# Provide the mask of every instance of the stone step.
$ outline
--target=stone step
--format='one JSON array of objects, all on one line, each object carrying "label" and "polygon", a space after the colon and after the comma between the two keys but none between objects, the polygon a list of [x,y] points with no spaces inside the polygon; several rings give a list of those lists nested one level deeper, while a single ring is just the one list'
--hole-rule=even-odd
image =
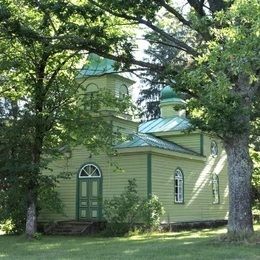
[{"label": "stone step", "polygon": [[59,222],[45,227],[44,231],[46,234],[61,235],[67,235],[65,234],[71,235],[76,234],[74,235],[85,234],[90,234],[94,232],[94,233],[100,229],[100,223],[86,222],[77,222],[75,221],[71,222],[67,222],[63,221],[65,222]]}]

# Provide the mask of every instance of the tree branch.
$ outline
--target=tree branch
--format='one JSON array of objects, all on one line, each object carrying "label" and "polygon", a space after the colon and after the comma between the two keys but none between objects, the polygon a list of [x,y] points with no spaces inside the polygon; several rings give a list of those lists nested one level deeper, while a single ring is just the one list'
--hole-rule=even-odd
[{"label": "tree branch", "polygon": [[137,18],[139,22],[145,25],[151,29],[155,32],[172,42],[179,46],[179,48],[191,55],[194,56],[198,56],[198,52],[194,49],[182,41],[181,41],[167,33],[149,21],[139,18],[139,19]]},{"label": "tree branch", "polygon": [[134,16],[129,15],[123,12],[121,13],[116,12],[110,9],[108,9],[103,6],[99,4],[94,0],[89,0],[92,4],[105,11],[115,16],[120,17],[127,20],[137,21],[138,23],[146,25],[147,27],[151,29],[155,32],[162,36],[170,41],[174,42],[176,44],[186,52],[191,55],[194,56],[198,56],[198,52],[187,44],[185,42],[181,41],[174,37],[170,35],[158,27],[156,26],[151,22],[142,18]]},{"label": "tree branch", "polygon": [[66,58],[63,62],[59,64],[52,74],[46,85],[46,90],[47,92],[49,88],[53,82],[56,78],[57,75],[64,65],[72,58],[78,53],[79,53],[79,51],[75,51],[75,52],[67,57]]},{"label": "tree branch", "polygon": [[204,1],[205,0],[187,0],[189,4],[193,7],[199,16],[202,17],[206,15],[203,9]]},{"label": "tree branch", "polygon": [[150,39],[146,40],[151,43],[153,43],[166,46],[169,47],[177,49],[184,51],[186,50],[184,50],[178,46],[176,45],[171,44],[166,42],[161,41],[157,40],[159,41],[153,40],[148,40]]},{"label": "tree branch", "polygon": [[165,0],[155,0],[159,3],[170,13],[174,15],[181,23],[191,28],[192,28],[191,25],[192,25],[190,21],[186,20],[178,11],[166,3]]},{"label": "tree branch", "polygon": [[[226,9],[226,8],[228,5],[228,4],[224,2],[226,1],[221,0],[208,0],[209,5],[210,7],[210,11],[211,9],[212,13],[214,13],[218,11]],[[229,1],[232,2],[234,1]],[[230,2],[229,4],[231,4]]]}]

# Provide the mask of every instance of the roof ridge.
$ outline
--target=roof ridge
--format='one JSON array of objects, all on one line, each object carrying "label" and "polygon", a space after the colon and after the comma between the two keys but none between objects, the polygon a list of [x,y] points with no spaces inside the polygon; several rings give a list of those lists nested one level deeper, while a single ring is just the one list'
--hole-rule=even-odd
[{"label": "roof ridge", "polygon": [[148,133],[165,132],[178,131],[182,131],[186,130],[190,128],[190,123],[189,119],[177,116],[175,117],[163,118],[159,118],[151,120],[150,120],[139,125],[138,131],[144,133]]}]

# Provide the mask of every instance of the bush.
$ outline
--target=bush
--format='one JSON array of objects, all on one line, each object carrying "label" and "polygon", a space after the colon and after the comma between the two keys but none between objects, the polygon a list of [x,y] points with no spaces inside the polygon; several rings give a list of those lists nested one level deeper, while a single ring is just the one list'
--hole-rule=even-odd
[{"label": "bush", "polygon": [[160,218],[164,213],[164,209],[161,202],[160,202],[158,197],[154,195],[152,195],[152,196],[150,199],[144,200],[143,204],[140,210],[141,214],[141,218],[143,221],[143,223],[145,230],[149,230],[152,231],[158,228],[160,224]]},{"label": "bush", "polygon": [[[8,185],[1,189],[1,182],[0,185],[0,223],[4,223],[2,229],[7,233],[22,233],[25,231],[27,208],[27,191],[25,183],[21,181],[22,178],[13,179],[9,179],[5,178]],[[37,215],[42,208],[46,209],[52,212],[63,213],[63,205],[55,189],[57,181],[51,176],[45,176],[41,175],[43,176],[39,176],[39,182],[37,206]]]},{"label": "bush", "polygon": [[9,219],[7,220],[2,224],[0,226],[0,230],[4,232],[5,234],[9,234],[12,233],[15,227],[13,223],[12,224],[12,220]]},{"label": "bush", "polygon": [[2,228],[6,233],[22,233],[24,230],[26,219],[26,198],[25,198],[23,189],[18,185],[9,185],[11,186],[4,190],[0,190],[0,223],[3,223]]},{"label": "bush", "polygon": [[128,185],[120,196],[117,196],[110,200],[106,200],[104,203],[104,216],[108,224],[107,225],[106,233],[110,235],[122,235],[134,230],[136,226],[140,227],[143,230],[154,230],[159,226],[160,222],[160,218],[164,211],[162,205],[159,201],[158,197],[154,196],[152,198],[144,200],[140,198],[137,192],[137,186],[136,181],[137,180],[133,179],[128,181]]},{"label": "bush", "polygon": [[253,167],[252,184],[252,196],[253,208],[254,212],[258,212],[259,214],[260,208],[260,152],[252,151],[251,152],[251,157],[253,161],[254,169]]}]

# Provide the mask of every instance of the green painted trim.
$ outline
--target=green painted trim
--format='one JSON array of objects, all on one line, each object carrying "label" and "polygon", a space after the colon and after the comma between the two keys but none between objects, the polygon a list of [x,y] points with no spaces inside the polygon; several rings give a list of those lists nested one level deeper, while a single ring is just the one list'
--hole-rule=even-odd
[{"label": "green painted trim", "polygon": [[[101,198],[100,200],[100,204],[98,206],[98,215],[97,219],[100,220],[102,220],[103,216],[102,217],[103,199],[103,173],[99,165],[94,162],[88,162],[83,164],[79,167],[79,168],[76,175],[76,220],[78,221],[80,220],[79,215],[79,199],[80,201],[79,195],[80,191],[79,187],[80,183],[79,173],[82,167],[87,164],[92,164],[96,166],[99,170],[101,174],[101,177],[97,179],[99,180],[98,185],[98,192]],[[91,177],[90,179],[86,178],[85,180],[91,180]],[[88,187],[89,185],[90,181],[89,183],[88,181]],[[89,192],[89,187],[88,190]]]},{"label": "green painted trim", "polygon": [[149,153],[147,155],[147,197],[148,199],[151,198],[152,194],[152,155],[153,154]]},{"label": "green painted trim", "polygon": [[204,137],[203,133],[200,133],[200,153],[203,157],[204,153]]},{"label": "green painted trim", "polygon": [[99,184],[100,191],[99,189],[100,202],[98,206],[99,206],[98,209],[98,219],[100,222],[103,218],[102,213],[103,209],[102,211],[103,207],[103,175],[101,171],[100,186]]},{"label": "green painted trim", "polygon": [[79,171],[77,171],[76,178],[76,220],[79,221],[79,181],[78,174],[79,176]]}]

